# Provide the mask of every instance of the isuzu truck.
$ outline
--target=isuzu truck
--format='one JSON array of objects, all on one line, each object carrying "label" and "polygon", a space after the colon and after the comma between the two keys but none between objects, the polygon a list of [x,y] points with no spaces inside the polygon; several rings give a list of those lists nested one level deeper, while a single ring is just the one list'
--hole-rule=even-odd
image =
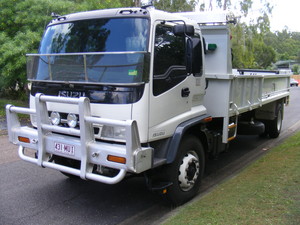
[{"label": "isuzu truck", "polygon": [[[38,54],[27,54],[27,74],[30,85],[30,108],[24,108],[6,105],[9,140],[19,146],[19,156],[24,160],[40,166],[57,170],[68,176],[110,184],[115,184],[130,176],[143,175],[150,189],[159,191],[164,194],[175,204],[182,204],[197,194],[208,158],[217,156],[228,148],[228,144],[239,134],[246,135],[264,135],[275,139],[280,133],[285,106],[289,99],[289,85],[290,75],[288,71],[277,71],[232,69],[232,58],[234,54],[231,49],[229,24],[232,20],[224,13],[217,14],[196,12],[182,13],[170,13],[157,10],[152,7],[122,8],[82,12],[61,16],[56,16],[47,26],[40,44]],[[29,114],[32,126],[24,126],[20,124],[17,114]],[[34,156],[26,154],[25,148],[34,149]]]}]

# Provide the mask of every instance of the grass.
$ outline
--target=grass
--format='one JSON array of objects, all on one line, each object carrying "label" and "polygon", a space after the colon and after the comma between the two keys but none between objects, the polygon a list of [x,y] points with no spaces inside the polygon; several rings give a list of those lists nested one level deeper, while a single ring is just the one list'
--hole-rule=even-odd
[{"label": "grass", "polygon": [[199,200],[187,205],[179,210],[175,215],[167,220],[164,224],[168,224],[172,225],[179,224],[201,224],[231,224],[282,224],[293,225],[300,224],[300,132],[279,146],[273,149],[267,154],[259,160],[248,167],[241,173],[232,179],[225,182],[215,189],[210,193]]},{"label": "grass", "polygon": [[[0,118],[1,120],[4,119],[6,115],[5,111],[5,107],[7,104],[11,104],[15,106],[28,107],[28,100],[25,101],[21,100],[14,100],[2,98],[1,100],[0,98]],[[29,117],[26,115],[20,115],[21,118]]]}]

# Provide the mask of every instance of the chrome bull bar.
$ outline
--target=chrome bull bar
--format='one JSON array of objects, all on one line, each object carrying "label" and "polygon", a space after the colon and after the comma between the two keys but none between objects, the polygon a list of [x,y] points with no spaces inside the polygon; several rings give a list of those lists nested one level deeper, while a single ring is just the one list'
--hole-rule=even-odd
[{"label": "chrome bull bar", "polygon": [[[152,167],[153,149],[149,147],[141,147],[137,125],[136,121],[130,120],[122,121],[95,117],[91,115],[90,102],[87,97],[75,98],[68,98],[52,96],[48,96],[39,93],[35,97],[35,104],[36,110],[8,105],[6,107],[9,140],[13,143],[19,145],[19,155],[21,159],[36,164],[40,166],[55,169],[67,173],[79,176],[83,179],[87,179],[109,184],[119,183],[125,176],[127,171],[136,173],[140,173],[149,169]],[[47,106],[47,102],[60,103],[78,105],[78,110],[80,127],[79,129],[63,127],[52,125],[49,119]],[[125,128],[125,144],[112,144],[99,141],[95,139],[93,125],[101,126],[105,125],[114,126],[120,126]],[[49,157],[53,154],[80,161],[80,169],[64,166],[53,162],[49,162]],[[99,165],[108,167],[118,169],[119,173],[114,177],[108,177],[101,175],[92,173],[93,165]],[[17,114],[19,113],[23,114],[36,115],[37,128],[21,126]],[[54,151],[54,146],[56,142],[69,144],[74,146],[74,155],[64,155]],[[37,151],[37,159],[24,154],[24,148],[30,148]],[[125,158],[124,164],[107,160],[109,155]],[[19,137],[25,137],[25,142]]]}]

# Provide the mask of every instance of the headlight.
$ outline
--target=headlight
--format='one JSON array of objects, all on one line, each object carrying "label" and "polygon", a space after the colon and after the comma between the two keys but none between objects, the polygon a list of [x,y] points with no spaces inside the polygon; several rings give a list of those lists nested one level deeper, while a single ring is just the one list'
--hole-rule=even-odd
[{"label": "headlight", "polygon": [[72,113],[68,114],[67,118],[67,122],[69,126],[69,127],[74,128],[78,125],[77,124],[78,120],[76,115]]},{"label": "headlight", "polygon": [[50,119],[52,124],[55,125],[59,125],[61,121],[61,117],[59,113],[54,111],[52,113],[51,111]]},{"label": "headlight", "polygon": [[104,125],[102,128],[101,134],[101,138],[103,139],[110,140],[120,141],[124,142],[126,138],[125,134],[126,132],[126,131],[125,127],[113,126],[108,126]]}]

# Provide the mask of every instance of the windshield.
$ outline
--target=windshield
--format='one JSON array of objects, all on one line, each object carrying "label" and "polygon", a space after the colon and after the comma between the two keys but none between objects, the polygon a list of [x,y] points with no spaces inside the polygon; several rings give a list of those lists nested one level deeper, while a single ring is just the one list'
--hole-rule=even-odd
[{"label": "windshield", "polygon": [[92,52],[113,52],[136,51],[147,51],[148,33],[148,20],[144,18],[115,18],[113,19],[98,19],[77,21],[49,26],[46,31],[42,40],[39,53],[41,54],[58,53],[69,53]]},{"label": "windshield", "polygon": [[97,83],[134,83],[147,82],[149,74],[149,62],[150,58],[147,52],[148,34],[148,20],[143,18],[118,18],[116,19],[98,19],[78,21],[49,26],[45,33],[39,50],[39,54],[31,54],[27,55],[27,75],[29,80],[46,81],[51,81]]}]

